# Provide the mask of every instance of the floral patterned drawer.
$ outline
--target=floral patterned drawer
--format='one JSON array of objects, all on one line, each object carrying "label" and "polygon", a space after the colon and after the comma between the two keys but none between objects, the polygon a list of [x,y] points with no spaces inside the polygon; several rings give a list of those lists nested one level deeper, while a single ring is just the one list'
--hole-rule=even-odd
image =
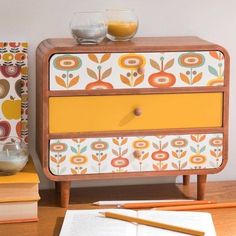
[{"label": "floral patterned drawer", "polygon": [[50,140],[50,152],[49,169],[53,175],[69,175],[86,174],[109,173],[134,172],[177,170],[206,169],[212,169],[217,168],[222,164],[223,134],[218,132],[217,134],[196,134],[157,136],[135,137],[82,138],[74,139],[56,139]]},{"label": "floral patterned drawer", "polygon": [[158,88],[181,87],[224,86],[224,57],[221,51],[196,51],[194,52],[169,52],[161,53],[157,52],[153,53],[122,53],[72,54],[54,54],[50,59],[50,90],[82,90],[105,89],[118,89],[141,88]]}]

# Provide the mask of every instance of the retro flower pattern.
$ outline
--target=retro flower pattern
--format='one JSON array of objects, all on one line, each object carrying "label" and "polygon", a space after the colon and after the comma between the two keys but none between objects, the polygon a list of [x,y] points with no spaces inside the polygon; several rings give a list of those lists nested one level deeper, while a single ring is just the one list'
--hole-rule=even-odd
[{"label": "retro flower pattern", "polygon": [[138,54],[131,53],[129,54],[125,54],[120,57],[118,63],[120,67],[129,70],[139,70],[137,69],[143,68],[146,63],[145,59],[142,55]]},{"label": "retro flower pattern", "polygon": [[223,151],[223,147],[222,149],[223,143],[223,138],[221,136],[217,135],[216,136],[210,139],[209,142],[211,149],[210,148],[210,153],[214,160],[214,161],[211,162],[211,165],[214,167],[218,167],[220,166],[221,158],[222,160]]},{"label": "retro flower pattern", "polygon": [[142,138],[138,138],[140,139],[135,140],[132,145],[133,145],[133,148],[136,149],[140,150],[147,149],[149,146],[150,145],[148,141]]},{"label": "retro flower pattern", "polygon": [[85,89],[88,90],[107,89],[112,89],[113,87],[114,86],[110,83],[103,81],[106,79],[110,76],[112,72],[112,68],[110,67],[106,69],[103,72],[102,68],[103,70],[102,64],[103,66],[104,62],[108,61],[111,55],[110,53],[104,53],[106,54],[102,54],[100,58],[95,54],[88,54],[88,58],[95,64],[97,64],[97,71],[95,71],[91,68],[88,67],[87,69],[87,73],[89,77],[97,81],[93,82],[91,82],[87,84]]},{"label": "retro flower pattern", "polygon": [[194,168],[200,168],[201,166],[201,165],[205,164],[206,160],[206,156],[204,155],[202,155],[198,153],[195,154],[191,156],[190,157],[189,159],[190,163],[194,165]]},{"label": "retro flower pattern", "polygon": [[190,52],[188,53],[184,53],[181,55],[179,57],[178,61],[181,66],[187,68],[187,70],[185,73],[181,72],[180,75],[180,79],[185,83],[192,85],[197,83],[202,79],[203,73],[204,72],[199,72],[195,69],[202,66],[205,62],[205,58],[202,53]]},{"label": "retro flower pattern", "polygon": [[128,152],[128,149],[125,147],[127,143],[128,139],[129,138],[122,138],[118,137],[116,138],[112,138],[112,141],[116,147],[115,146],[112,150],[112,154],[113,153],[115,157],[112,157],[111,164],[112,168],[113,166],[114,168],[113,172],[119,172],[117,173],[123,172],[127,172],[127,170],[126,168],[129,164],[129,159],[125,156]]},{"label": "retro flower pattern", "polygon": [[67,149],[67,144],[63,143],[62,144],[59,140],[57,143],[53,143],[50,145],[50,149],[52,152],[56,152],[60,153],[66,151]]},{"label": "retro flower pattern", "polygon": [[103,141],[100,139],[97,140],[91,143],[90,148],[92,153],[93,151],[92,158],[97,164],[98,173],[102,173],[101,172],[103,166],[102,165],[106,159],[107,157],[107,155],[106,150],[107,150],[109,146],[107,142]]},{"label": "retro flower pattern", "polygon": [[148,79],[149,84],[154,87],[158,88],[162,88],[171,87],[175,85],[176,79],[175,75],[171,73],[168,73],[165,71],[172,67],[174,63],[174,59],[170,59],[167,63],[164,64],[164,57],[161,57],[160,60],[160,64],[152,59],[150,59],[150,63],[152,67],[156,69],[159,72],[151,74]]},{"label": "retro flower pattern", "polygon": [[149,152],[147,151],[150,145],[150,142],[143,137],[140,137],[133,141],[132,146],[134,150],[133,154],[134,158],[138,161],[139,167],[139,168],[140,173],[144,167],[145,169],[146,164],[147,160],[148,162]]},{"label": "retro flower pattern", "polygon": [[[28,75],[27,54],[28,44],[25,42],[0,42],[0,109],[0,140],[2,141],[7,140],[7,136],[14,136],[22,139],[26,143],[28,143]],[[11,110],[10,113],[7,111]]]},{"label": "retro flower pattern", "polygon": [[187,139],[186,139],[179,137],[177,138],[176,138],[171,141],[171,145],[176,148],[181,148],[186,147],[188,143]]},{"label": "retro flower pattern", "polygon": [[[224,86],[224,57],[222,52],[218,51],[192,51],[190,52],[167,52],[163,53],[159,52],[133,53],[97,53],[85,54],[81,53],[77,54],[54,54],[50,60],[50,90],[66,90],[119,89],[142,88],[164,88],[185,87]],[[11,59],[11,53],[5,57]],[[21,54],[16,57],[21,59]]]},{"label": "retro flower pattern", "polygon": [[190,52],[182,54],[179,58],[179,64],[183,66],[184,67],[190,68],[194,68],[202,66],[204,64],[205,60],[204,56],[202,54],[193,52]]},{"label": "retro flower pattern", "polygon": [[49,167],[52,173],[56,175],[88,174],[111,173],[117,174],[127,172],[134,172],[178,170],[188,170],[211,169],[217,168],[222,164],[223,156],[223,134],[217,133],[215,134],[192,134],[156,136],[134,137],[111,137],[89,138],[50,140],[50,154]]},{"label": "retro flower pattern", "polygon": [[87,157],[79,154],[77,155],[75,155],[70,158],[70,161],[72,164],[79,165],[79,166],[85,164],[87,161]]},{"label": "retro flower pattern", "polygon": [[73,143],[70,147],[72,154],[70,157],[70,160],[69,160],[72,165],[72,166],[70,169],[71,174],[86,174],[87,172],[87,168],[86,166],[88,162],[88,158],[85,153],[87,149],[87,146],[85,145],[84,144],[85,139],[83,138],[79,139],[72,139]]},{"label": "retro flower pattern", "polygon": [[187,152],[186,148],[188,144],[188,140],[187,139],[180,136],[175,138],[171,141],[172,150],[171,154],[173,155],[173,162],[171,163],[173,168],[179,170],[184,169],[187,165],[187,161],[185,157],[186,157]]},{"label": "retro flower pattern", "polygon": [[61,163],[63,163],[65,161],[66,157],[64,154],[68,147],[66,143],[61,142],[58,140],[59,141],[50,144],[50,161],[54,163],[55,163],[55,168],[52,169],[53,174],[60,175],[58,174],[63,174],[66,169],[65,167],[61,168]]},{"label": "retro flower pattern", "polygon": [[120,80],[125,84],[128,86],[133,87],[135,87],[143,82],[144,78],[144,67],[146,63],[146,60],[144,56],[140,54],[131,53],[129,54],[125,54],[119,57],[118,62],[119,66],[125,70],[127,71],[126,75],[120,74]]},{"label": "retro flower pattern", "polygon": [[206,145],[204,141],[206,139],[206,135],[204,134],[198,134],[194,135],[195,134],[191,135],[191,138],[194,143],[194,145],[190,146],[191,152],[192,150],[193,155],[190,156],[189,160],[192,165],[193,165],[194,169],[200,169],[205,168],[206,161],[207,159],[206,155],[204,153],[206,149]]},{"label": "retro flower pattern", "polygon": [[74,56],[70,55],[62,55],[64,56],[57,57],[54,61],[54,65],[56,69],[64,71],[72,71],[80,68],[81,64],[81,59],[80,61],[79,57]]},{"label": "retro flower pattern", "polygon": [[[55,80],[58,85],[62,87],[67,89],[73,87],[78,83],[80,78],[77,72],[77,70],[81,67],[82,63],[81,59],[77,56],[67,54],[56,57],[53,62],[54,67],[58,70],[57,76],[56,74],[55,76]],[[75,72],[77,74],[74,74],[74,70]]]},{"label": "retro flower pattern", "polygon": [[166,170],[168,168],[168,164],[167,160],[168,160],[170,156],[168,152],[164,149],[167,149],[168,145],[168,142],[165,142],[165,140],[163,144],[164,137],[158,138],[157,136],[157,141],[152,143],[153,147],[156,150],[151,154],[151,158],[155,161],[153,165],[153,169],[157,171],[164,170]]},{"label": "retro flower pattern", "polygon": [[223,66],[223,62],[224,58],[222,54],[217,51],[213,51],[209,52],[210,56],[216,60],[218,62],[217,66],[213,67],[215,66],[209,65],[208,68],[209,72],[214,76],[211,80],[209,80],[207,85],[210,86],[223,86],[224,84],[224,77]]},{"label": "retro flower pattern", "polygon": [[103,151],[107,149],[108,147],[108,143],[100,140],[99,138],[99,140],[92,143],[91,145],[91,149],[97,151]]}]

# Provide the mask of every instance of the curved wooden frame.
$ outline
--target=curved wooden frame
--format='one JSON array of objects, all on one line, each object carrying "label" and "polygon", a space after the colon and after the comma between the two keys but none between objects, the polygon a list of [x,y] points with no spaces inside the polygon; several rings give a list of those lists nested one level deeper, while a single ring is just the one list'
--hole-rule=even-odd
[{"label": "curved wooden frame", "polygon": [[[206,175],[216,173],[220,171],[225,167],[228,157],[228,114],[229,92],[229,62],[230,58],[226,50],[221,46],[203,40],[196,37],[169,37],[155,38],[149,37],[147,38],[136,38],[127,42],[115,42],[105,41],[98,45],[78,45],[71,39],[48,39],[41,42],[37,49],[37,113],[37,151],[40,158],[45,175],[51,180],[63,182],[61,185],[69,187],[67,182],[77,180],[99,180],[119,178],[134,178],[151,176],[184,175],[184,183],[190,182],[188,175],[198,174],[198,199],[204,198],[204,187],[206,179]],[[215,133],[218,132],[223,133],[224,138],[223,151],[223,161],[221,166],[215,169],[171,171],[149,172],[141,173],[139,172],[111,174],[100,174],[56,176],[51,173],[48,165],[49,141],[51,138],[94,137],[107,137],[116,135],[123,136],[131,136],[139,134],[147,135],[154,134],[172,134],[205,133]],[[117,89],[94,91],[79,90],[61,91],[49,91],[49,61],[51,56],[56,53],[80,53],[131,52],[162,52],[166,51],[170,52],[181,51],[222,51],[225,61],[224,82],[224,86],[220,87],[214,87],[210,86],[202,87],[194,87],[188,88],[184,87],[176,88],[167,88],[157,89],[153,88],[141,89]],[[224,100],[223,109],[223,127],[215,128],[173,129],[160,130],[136,131],[99,132],[77,133],[49,134],[48,119],[48,101],[49,97],[58,96],[94,95],[103,96],[116,94],[133,94],[184,93],[189,93],[204,92],[208,93],[215,92],[222,92]],[[67,206],[69,197],[61,203],[63,206]],[[62,192],[69,192],[63,189]]]}]

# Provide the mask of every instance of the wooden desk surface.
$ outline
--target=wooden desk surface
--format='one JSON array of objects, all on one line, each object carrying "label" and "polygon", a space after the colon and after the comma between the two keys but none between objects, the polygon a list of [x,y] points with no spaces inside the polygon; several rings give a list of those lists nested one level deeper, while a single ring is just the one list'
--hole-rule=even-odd
[{"label": "wooden desk surface", "polygon": [[[133,186],[111,187],[88,188],[72,189],[71,194],[71,199],[69,209],[89,209],[96,208],[89,203],[100,200],[117,200],[140,199],[154,199],[189,198],[196,196],[196,184],[193,183],[188,186],[184,186],[180,184],[169,184]],[[18,235],[23,236],[55,236],[59,235],[66,209],[61,208],[56,206],[57,198],[53,190],[42,190],[40,193],[42,199],[39,203],[39,222],[30,223],[4,224],[0,225],[0,236],[7,236]],[[217,233],[218,236],[229,236],[236,235],[236,208],[230,208],[224,209],[205,210],[212,214]],[[208,182],[206,190],[206,199],[211,200],[215,200],[219,202],[232,201],[236,201],[236,181],[229,181],[225,182]]]}]

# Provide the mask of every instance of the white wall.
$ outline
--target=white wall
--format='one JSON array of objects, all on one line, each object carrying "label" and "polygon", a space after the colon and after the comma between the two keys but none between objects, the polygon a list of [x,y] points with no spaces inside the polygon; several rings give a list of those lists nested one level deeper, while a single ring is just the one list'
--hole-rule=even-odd
[{"label": "white wall", "polygon": [[[236,123],[232,122],[236,119],[236,94],[235,90],[236,86],[236,48],[236,2],[233,0],[200,0],[196,1],[184,0],[148,0],[144,1],[140,0],[49,0],[0,0],[0,41],[5,40],[25,40],[29,42],[29,71],[30,75],[29,79],[30,113],[29,121],[30,141],[30,150],[36,163],[41,179],[41,188],[48,188],[53,186],[43,175],[35,150],[35,112],[36,108],[35,101],[36,78],[35,77],[35,51],[38,44],[45,38],[58,37],[71,37],[68,24],[71,18],[71,14],[75,11],[102,10],[109,8],[130,8],[134,9],[139,18],[140,24],[139,30],[137,36],[164,36],[187,35],[197,35],[203,38],[223,45],[229,52],[231,56],[231,82],[230,115],[230,137],[229,160],[227,167],[220,173],[209,177],[210,180],[236,180]],[[148,183],[173,181],[173,178],[154,178],[134,181],[140,183]],[[84,186],[95,185],[111,184],[111,182],[101,183],[96,182],[88,183],[84,182],[76,185]],[[127,180],[121,183],[129,184],[134,182]],[[116,185],[122,181],[115,181]]]}]

